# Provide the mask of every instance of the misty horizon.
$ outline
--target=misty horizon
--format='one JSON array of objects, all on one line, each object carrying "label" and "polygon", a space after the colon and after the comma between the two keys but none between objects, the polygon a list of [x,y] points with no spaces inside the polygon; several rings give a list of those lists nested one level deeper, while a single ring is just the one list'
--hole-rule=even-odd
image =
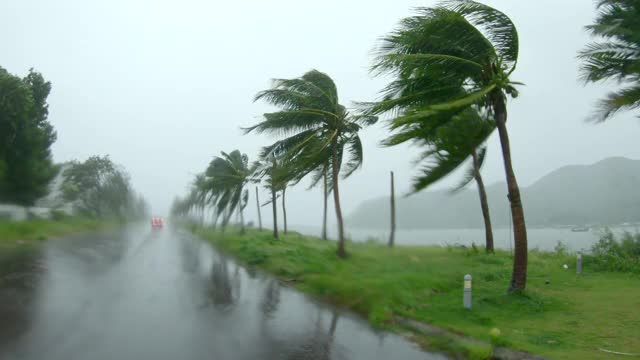
[{"label": "misty horizon", "polygon": [[[434,5],[436,1],[365,2],[309,4],[290,1],[252,4],[250,12],[243,4],[211,4],[196,0],[177,3],[141,1],[134,4],[123,0],[102,4],[89,4],[78,0],[57,4],[34,0],[0,5],[0,19],[5,29],[0,34],[5,49],[2,66],[12,73],[23,77],[31,67],[40,72],[53,86],[49,101],[49,120],[57,130],[59,140],[52,146],[55,163],[107,154],[128,170],[134,187],[150,202],[154,214],[167,214],[174,196],[183,196],[196,173],[203,171],[214,156],[237,149],[255,160],[260,148],[271,143],[275,138],[242,133],[241,128],[255,123],[270,106],[251,102],[256,93],[269,87],[272,78],[291,78],[315,68],[335,78],[342,104],[378,99],[378,93],[387,79],[373,79],[368,70],[378,38],[395,27],[399,19],[412,13],[412,7]],[[640,159],[635,137],[639,126],[632,113],[622,113],[603,125],[584,122],[594,110],[594,103],[616,84],[583,85],[579,79],[576,53],[590,41],[584,27],[595,18],[594,3],[587,1],[520,3],[494,0],[486,2],[510,15],[518,29],[521,43],[519,65],[512,78],[525,83],[518,98],[509,102],[509,128],[515,171],[521,186],[527,186],[553,170],[566,165],[589,164],[614,156]],[[378,146],[387,133],[384,121],[361,132],[364,143],[364,166],[341,184],[344,212],[349,215],[362,201],[388,194],[388,172],[394,170],[398,195],[407,193],[415,171],[412,165],[419,148],[408,146],[385,148]],[[307,179],[287,192],[289,224],[320,225],[322,193],[320,189],[307,191]],[[505,181],[497,133],[488,141],[488,156],[482,173],[487,184]],[[433,189],[449,188],[459,181],[459,172],[436,184]],[[246,219],[256,221],[255,208],[248,206]],[[321,25],[330,15],[334,20],[330,29]],[[269,216],[262,216],[269,227]]]}]

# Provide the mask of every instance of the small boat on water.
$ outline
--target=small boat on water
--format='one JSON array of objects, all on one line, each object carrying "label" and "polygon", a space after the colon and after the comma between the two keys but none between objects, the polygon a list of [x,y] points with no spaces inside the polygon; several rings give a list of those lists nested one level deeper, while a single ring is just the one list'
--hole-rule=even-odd
[{"label": "small boat on water", "polygon": [[579,227],[575,227],[571,228],[571,231],[574,232],[588,232],[589,230],[589,228],[587,227],[583,227],[577,226]]}]

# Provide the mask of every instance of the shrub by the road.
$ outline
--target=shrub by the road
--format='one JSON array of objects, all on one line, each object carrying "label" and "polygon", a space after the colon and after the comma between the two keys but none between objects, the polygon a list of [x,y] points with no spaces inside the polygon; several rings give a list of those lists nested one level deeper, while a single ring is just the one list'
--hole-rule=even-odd
[{"label": "shrub by the road", "polygon": [[617,238],[610,230],[606,230],[602,235],[599,240],[591,249],[591,254],[587,256],[590,265],[594,270],[601,271],[628,272],[640,273],[640,233],[633,234],[626,232]]}]

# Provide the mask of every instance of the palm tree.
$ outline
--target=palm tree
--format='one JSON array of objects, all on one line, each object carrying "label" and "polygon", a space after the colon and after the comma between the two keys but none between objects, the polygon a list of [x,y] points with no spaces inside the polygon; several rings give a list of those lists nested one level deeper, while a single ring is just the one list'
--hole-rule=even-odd
[{"label": "palm tree", "polygon": [[281,196],[283,213],[284,233],[287,234],[286,190],[288,186],[296,185],[302,178],[296,176],[296,170],[290,160],[283,151],[281,144],[278,142],[271,146],[265,147],[260,154],[260,161],[253,166],[255,170],[254,175],[260,178],[264,178],[266,187],[272,194],[271,200],[267,201],[264,205],[272,204],[274,216],[274,237],[278,239],[277,232],[277,209],[276,200],[278,196],[277,193],[281,191]]},{"label": "palm tree", "polygon": [[[266,150],[265,149],[261,155],[261,160],[254,165],[254,176],[264,179],[266,188],[271,192],[271,199],[263,204],[264,205],[272,204],[273,224],[273,238],[279,239],[277,215],[277,192],[283,190],[282,188],[283,184],[281,180],[283,171],[279,159],[273,152]],[[283,201],[283,208],[284,206],[284,199]]]},{"label": "palm tree", "polygon": [[200,219],[200,225],[202,226],[204,223],[204,216],[206,204],[206,200],[208,196],[209,188],[208,182],[205,174],[197,174],[192,185],[194,196],[196,203],[195,205]]},{"label": "palm tree", "polygon": [[480,171],[486,152],[486,146],[477,151],[475,149],[472,153],[472,167],[473,177],[476,181],[478,189],[485,228],[485,248],[486,252],[494,253],[494,246],[492,226],[486,190]]},{"label": "palm tree", "polygon": [[625,86],[619,90],[608,94],[598,105],[598,110],[595,115],[595,121],[605,121],[621,110],[636,109],[640,107],[640,22],[638,18],[640,11],[640,0],[599,0],[597,7],[599,12],[594,24],[587,26],[587,30],[594,36],[602,39],[591,43],[579,53],[579,58],[585,61],[581,69],[582,77],[585,82],[597,82],[612,79]]},{"label": "palm tree", "polygon": [[339,178],[343,156],[346,151],[349,156],[343,174],[343,178],[350,175],[361,166],[363,154],[361,141],[358,133],[362,125],[373,123],[376,118],[369,115],[353,116],[339,103],[337,90],[334,82],[329,76],[316,70],[311,70],[299,78],[274,80],[273,88],[257,93],[255,100],[262,100],[279,107],[280,111],[264,114],[264,121],[244,130],[248,132],[255,131],[261,133],[265,132],[283,137],[277,144],[284,152],[291,163],[291,173],[300,178],[330,162],[331,166],[334,202],[338,227],[338,256],[345,257],[344,226],[340,203]]},{"label": "palm tree", "polygon": [[[515,253],[510,291],[525,289],[527,268],[527,236],[523,208],[519,189],[512,165],[510,144],[506,126],[507,114],[506,100],[508,96],[517,97],[517,92],[510,78],[517,65],[518,49],[518,36],[515,26],[505,14],[488,6],[469,0],[448,0],[433,8],[418,8],[417,15],[403,19],[395,31],[383,38],[373,70],[378,74],[387,73],[396,77],[383,91],[384,99],[379,103],[374,105],[368,114],[391,112],[395,115],[391,128],[416,127],[424,126],[417,132],[436,131],[470,109],[474,109],[487,115],[493,122],[499,133],[514,227]],[[468,147],[467,157],[484,141],[486,137],[475,146]],[[411,133],[404,136],[415,136]]]},{"label": "palm tree", "polygon": [[322,228],[322,232],[321,236],[323,240],[327,240],[327,209],[328,197],[332,190],[331,179],[328,174],[331,167],[330,161],[320,166],[317,170],[313,170],[311,183],[307,189],[311,189],[317,186],[322,182],[323,196],[323,213]]},{"label": "palm tree", "polygon": [[[398,124],[393,120],[391,126],[395,132],[382,143],[387,146],[393,146],[409,141],[428,149],[417,159],[424,164],[420,168],[420,174],[414,179],[413,192],[417,192],[422,190],[445,177],[468,161],[471,163],[461,183],[454,188],[454,192],[463,188],[470,182],[475,179],[478,187],[482,212],[485,225],[486,240],[485,247],[487,252],[494,252],[493,236],[486,192],[480,171],[486,154],[486,148],[482,144],[487,137],[495,130],[495,124],[487,116],[483,116],[474,108],[468,108],[463,111],[454,115],[447,113],[440,113],[433,115],[431,121],[409,124]],[[437,128],[433,128],[433,123],[437,123]]]},{"label": "palm tree", "polygon": [[248,190],[245,189],[246,184],[252,180],[251,176],[253,169],[249,167],[249,163],[247,155],[235,150],[230,153],[221,152],[222,157],[215,157],[210,163],[205,173],[209,179],[209,190],[216,205],[216,214],[223,214],[223,226],[227,224],[235,210],[239,211],[241,226],[241,231],[245,232],[243,214],[243,210],[248,201]]}]

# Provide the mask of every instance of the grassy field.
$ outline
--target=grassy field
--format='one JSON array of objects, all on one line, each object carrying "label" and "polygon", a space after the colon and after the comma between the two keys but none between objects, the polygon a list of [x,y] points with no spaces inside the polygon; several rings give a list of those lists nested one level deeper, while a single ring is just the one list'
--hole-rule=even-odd
[{"label": "grassy field", "polygon": [[100,220],[94,220],[90,219],[69,217],[61,220],[42,220],[42,219],[22,221],[6,221],[0,220],[0,246],[15,246],[21,243],[46,240],[47,238],[69,235],[76,233],[99,230],[105,226],[105,222]]},{"label": "grassy field", "polygon": [[[374,325],[400,331],[400,326],[394,322],[394,316],[401,316],[417,320],[484,341],[558,359],[604,359],[621,357],[605,353],[599,349],[640,354],[640,277],[636,274],[592,272],[586,262],[583,275],[576,275],[574,256],[531,252],[529,258],[529,274],[526,294],[507,295],[506,291],[510,278],[512,259],[508,253],[484,254],[481,250],[457,248],[399,246],[392,249],[372,243],[349,243],[350,258],[340,261],[335,255],[335,243],[296,234],[286,235],[275,241],[269,232],[248,231],[244,236],[232,230],[225,234],[207,229],[194,229],[196,233],[247,264],[258,266],[295,284],[299,289],[328,301],[351,309],[366,316]],[[459,348],[461,356],[483,358],[492,351],[489,347],[418,336],[417,341],[431,347]],[[469,311],[462,308],[463,275],[473,275],[473,309]],[[570,269],[564,269],[565,262]]]},{"label": "grassy field", "polygon": [[42,220],[12,221],[0,220],[0,275],[10,273],[16,271],[35,257],[43,241],[50,238],[66,236],[80,233],[97,231],[109,227],[113,223],[100,220],[95,220],[69,217],[61,220]]}]

